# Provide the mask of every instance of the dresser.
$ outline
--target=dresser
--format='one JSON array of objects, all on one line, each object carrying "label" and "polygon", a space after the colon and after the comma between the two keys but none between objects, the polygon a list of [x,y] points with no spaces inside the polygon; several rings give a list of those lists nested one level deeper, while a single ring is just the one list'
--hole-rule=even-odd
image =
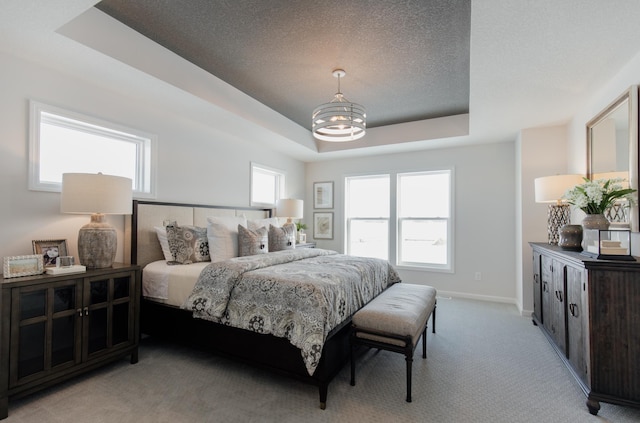
[{"label": "dresser", "polygon": [[130,355],[131,364],[138,362],[140,285],[140,271],[138,266],[115,264],[111,268],[90,270],[81,273],[58,275],[39,275],[1,280],[0,301],[0,418],[8,417],[8,403],[10,398],[24,396],[115,360]]},{"label": "dresser", "polygon": [[540,327],[587,397],[586,404],[591,414],[596,415],[600,408],[600,401],[605,402],[640,407],[640,262],[631,262],[591,259],[577,252],[564,251],[559,247],[541,243],[530,243],[533,249],[534,323]]}]

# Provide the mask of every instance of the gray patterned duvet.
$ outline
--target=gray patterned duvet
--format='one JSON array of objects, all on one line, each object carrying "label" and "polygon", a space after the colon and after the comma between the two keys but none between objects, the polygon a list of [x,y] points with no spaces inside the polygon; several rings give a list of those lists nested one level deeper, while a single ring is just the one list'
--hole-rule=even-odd
[{"label": "gray patterned duvet", "polygon": [[192,311],[195,317],[288,339],[290,343],[300,349],[308,372],[312,376],[319,362],[324,342],[330,331],[390,285],[400,281],[397,272],[387,261],[376,259],[342,255],[330,250],[314,249],[295,249],[238,258],[210,264],[202,271],[192,293],[183,307]]}]

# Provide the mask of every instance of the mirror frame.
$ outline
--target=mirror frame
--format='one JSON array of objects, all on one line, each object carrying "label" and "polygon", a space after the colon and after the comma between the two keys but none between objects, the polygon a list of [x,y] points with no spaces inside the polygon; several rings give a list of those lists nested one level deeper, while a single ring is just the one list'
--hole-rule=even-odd
[{"label": "mirror frame", "polygon": [[[623,103],[628,100],[628,108],[629,138],[628,142],[629,150],[629,184],[631,188],[638,189],[638,176],[639,170],[638,149],[638,124],[639,120],[638,111],[638,85],[633,85],[596,116],[589,121],[586,125],[587,139],[587,161],[586,172],[588,179],[592,178],[592,128],[604,120]],[[632,232],[638,232],[639,228],[639,219],[638,204],[630,208],[629,219],[630,228]]]}]

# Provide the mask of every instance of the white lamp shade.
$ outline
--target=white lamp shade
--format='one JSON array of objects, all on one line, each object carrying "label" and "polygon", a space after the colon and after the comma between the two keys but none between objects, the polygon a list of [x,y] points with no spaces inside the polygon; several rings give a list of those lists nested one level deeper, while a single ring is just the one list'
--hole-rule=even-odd
[{"label": "white lamp shade", "polygon": [[583,182],[583,175],[553,175],[555,176],[540,177],[535,179],[535,201],[538,203],[554,203],[561,201],[567,189],[569,189]]},{"label": "white lamp shade", "polygon": [[625,188],[629,188],[629,171],[613,171],[611,172],[596,173],[592,175],[592,180],[596,180],[603,179],[608,180],[618,178],[625,180],[620,184]]},{"label": "white lamp shade", "polygon": [[303,217],[303,200],[293,199],[278,199],[276,205],[276,217],[285,217],[293,219],[299,219]]},{"label": "white lamp shade", "polygon": [[65,213],[88,214],[98,213],[103,214],[132,214],[132,180],[124,177],[110,175],[79,173],[64,173],[62,180],[61,212]]}]

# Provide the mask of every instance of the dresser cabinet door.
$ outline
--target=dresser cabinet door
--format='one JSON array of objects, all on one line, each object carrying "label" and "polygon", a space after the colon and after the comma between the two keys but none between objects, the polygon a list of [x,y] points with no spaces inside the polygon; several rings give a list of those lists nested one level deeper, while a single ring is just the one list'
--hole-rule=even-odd
[{"label": "dresser cabinet door", "polygon": [[108,275],[102,277],[86,278],[84,285],[84,335],[83,356],[89,359],[110,352],[115,348],[131,346],[134,342],[134,318],[135,272],[126,272],[118,274]]},{"label": "dresser cabinet door", "polygon": [[79,336],[80,331],[79,308],[81,280],[69,280],[45,285],[37,285],[12,289],[12,316],[10,366],[10,387],[17,386],[73,366],[81,360]]},{"label": "dresser cabinet door", "polygon": [[588,314],[587,309],[586,274],[584,270],[568,266],[566,267],[567,279],[567,357],[574,370],[583,382],[588,385],[588,367],[586,350],[587,344],[587,321]]},{"label": "dresser cabinet door", "polygon": [[551,313],[553,289],[553,262],[551,258],[547,256],[542,255],[540,256],[541,270],[541,287],[542,321],[544,326],[548,333],[552,333],[552,313]]},{"label": "dresser cabinet door", "polygon": [[550,297],[551,305],[551,334],[554,340],[562,352],[566,353],[565,306],[566,308],[565,287],[565,278],[566,266],[560,261],[552,259],[552,275],[553,283]]},{"label": "dresser cabinet door", "polygon": [[533,293],[534,316],[537,321],[541,323],[543,322],[542,305],[542,285],[540,267],[540,259],[541,261],[540,253],[534,251],[533,256],[533,284],[534,288]]}]

